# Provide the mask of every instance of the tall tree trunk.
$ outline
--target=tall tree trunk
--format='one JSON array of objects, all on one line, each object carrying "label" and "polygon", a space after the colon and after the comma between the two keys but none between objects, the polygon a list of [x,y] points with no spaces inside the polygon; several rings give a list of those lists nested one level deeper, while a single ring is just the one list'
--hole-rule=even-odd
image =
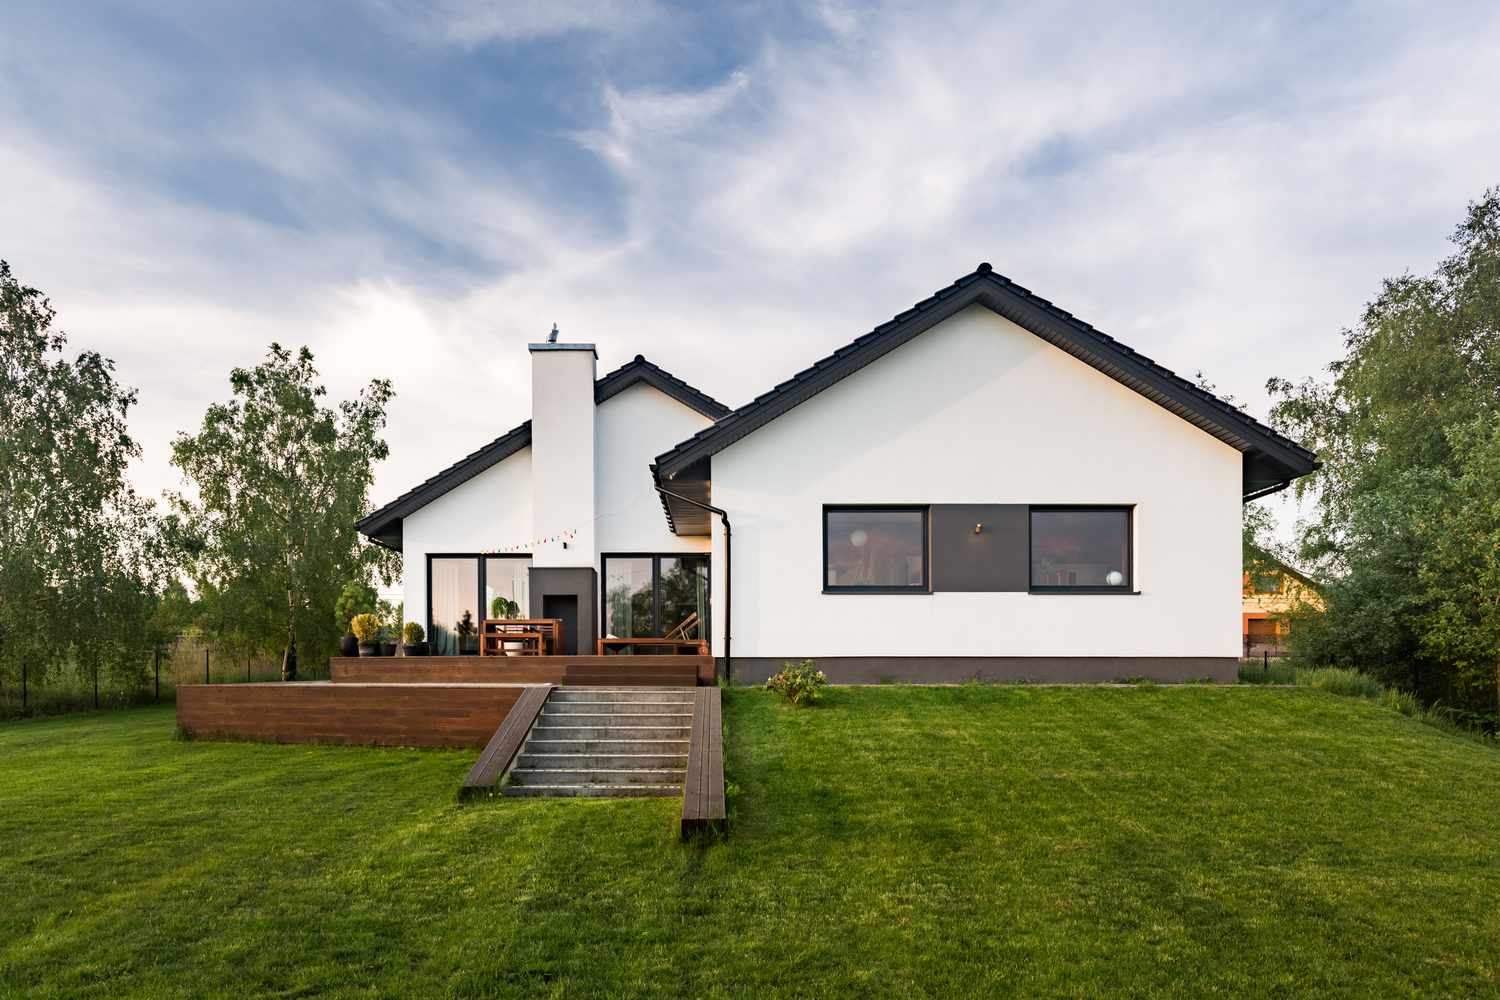
[{"label": "tall tree trunk", "polygon": [[284,651],[282,664],[281,675],[283,681],[295,681],[297,677],[297,653],[295,627],[289,623],[287,645]]}]

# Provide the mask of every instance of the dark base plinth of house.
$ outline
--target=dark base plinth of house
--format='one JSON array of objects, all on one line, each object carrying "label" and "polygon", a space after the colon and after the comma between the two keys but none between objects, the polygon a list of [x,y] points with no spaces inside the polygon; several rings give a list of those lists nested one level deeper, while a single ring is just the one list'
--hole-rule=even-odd
[{"label": "dark base plinth of house", "polygon": [[332,657],[330,675],[335,684],[356,681],[378,683],[446,682],[469,683],[545,683],[575,686],[680,686],[713,685],[715,676],[713,658],[704,656],[642,655],[506,657],[461,656],[403,657]]},{"label": "dark base plinth of house", "polygon": [[[1143,678],[1162,683],[1202,682],[1233,683],[1237,680],[1238,657],[811,657],[832,684],[916,683],[943,684],[975,681],[994,683],[1109,683]],[[803,657],[736,657],[733,661],[733,684],[761,685],[787,662],[799,662]],[[721,675],[725,666],[721,657],[717,665]]]},{"label": "dark base plinth of house", "polygon": [[183,685],[177,688],[177,722],[192,738],[227,738],[289,743],[320,743],[421,747],[483,748],[528,686],[519,684],[379,684],[311,682]]}]

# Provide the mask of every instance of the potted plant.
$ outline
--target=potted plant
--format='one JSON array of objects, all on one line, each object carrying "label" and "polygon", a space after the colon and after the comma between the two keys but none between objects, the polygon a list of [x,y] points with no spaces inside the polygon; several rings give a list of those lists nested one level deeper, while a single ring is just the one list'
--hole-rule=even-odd
[{"label": "potted plant", "polygon": [[357,650],[359,656],[364,657],[380,656],[380,638],[381,626],[379,621],[373,613],[366,612],[355,616],[350,623],[350,629],[357,638],[358,642]]},{"label": "potted plant", "polygon": [[357,656],[359,639],[347,625],[355,615],[376,610],[377,595],[375,589],[364,579],[351,579],[343,588],[336,600],[335,608],[336,620],[346,624],[346,631],[340,641],[340,654],[344,656]]},{"label": "potted plant", "polygon": [[474,641],[476,629],[471,610],[465,610],[455,627],[458,638],[459,653],[464,654],[471,654],[477,651],[477,645]]},{"label": "potted plant", "polygon": [[502,595],[496,595],[491,602],[491,617],[497,619],[513,619],[520,616],[520,608],[518,602],[507,598]]},{"label": "potted plant", "polygon": [[403,638],[403,655],[408,657],[429,655],[429,644],[425,641],[425,633],[421,625],[416,622],[405,623],[402,634]]}]

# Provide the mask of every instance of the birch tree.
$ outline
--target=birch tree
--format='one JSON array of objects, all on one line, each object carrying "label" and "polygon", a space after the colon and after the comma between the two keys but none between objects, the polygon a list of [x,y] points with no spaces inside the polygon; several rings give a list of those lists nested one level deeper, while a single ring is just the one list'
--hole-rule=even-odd
[{"label": "birch tree", "polygon": [[374,379],[353,399],[329,406],[309,349],[294,352],[273,343],[261,365],[231,372],[232,399],[209,407],[197,434],[180,434],[172,445],[172,460],[184,476],[184,488],[168,496],[178,518],[179,541],[200,593],[211,594],[217,611],[208,625],[211,640],[221,638],[239,650],[281,656],[283,679],[296,679],[299,657],[316,662],[332,654],[340,634],[333,607],[345,582],[374,572],[388,583],[399,573],[399,555],[361,543],[353,523],[366,512],[374,464],[389,454],[382,433],[393,388],[388,380]]}]

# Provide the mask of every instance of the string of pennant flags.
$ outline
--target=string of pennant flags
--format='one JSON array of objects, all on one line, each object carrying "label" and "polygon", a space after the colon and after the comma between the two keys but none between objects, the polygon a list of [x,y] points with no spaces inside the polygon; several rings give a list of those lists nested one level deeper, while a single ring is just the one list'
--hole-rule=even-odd
[{"label": "string of pennant flags", "polygon": [[491,554],[508,552],[529,551],[542,545],[557,542],[565,543],[574,539],[578,533],[577,529],[567,529],[554,534],[511,545],[485,550],[485,554]]}]

